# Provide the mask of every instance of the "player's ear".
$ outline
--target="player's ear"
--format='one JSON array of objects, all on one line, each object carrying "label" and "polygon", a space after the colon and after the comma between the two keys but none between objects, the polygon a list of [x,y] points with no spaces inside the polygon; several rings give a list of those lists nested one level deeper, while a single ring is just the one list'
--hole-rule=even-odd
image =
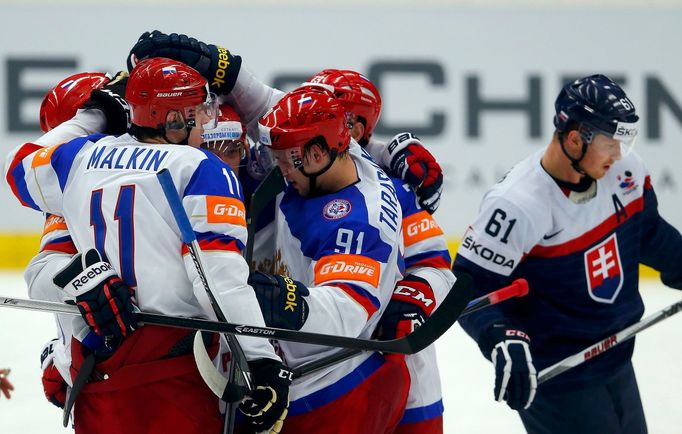
[{"label": "player's ear", "polygon": [[574,130],[569,131],[565,138],[564,145],[567,149],[572,149],[578,150],[582,149],[582,139],[580,134],[578,130],[574,128]]}]

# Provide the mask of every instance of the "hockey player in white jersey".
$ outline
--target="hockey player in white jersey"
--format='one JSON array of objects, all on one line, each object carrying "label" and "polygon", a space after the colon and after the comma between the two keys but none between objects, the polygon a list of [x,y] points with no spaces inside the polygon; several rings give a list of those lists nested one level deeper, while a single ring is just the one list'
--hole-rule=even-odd
[{"label": "hockey player in white jersey", "polygon": [[[270,149],[289,186],[277,206],[277,269],[301,281],[291,281],[288,291],[274,291],[263,278],[261,284],[251,284],[257,292],[266,323],[270,325],[344,336],[370,337],[401,275],[400,238],[402,216],[394,187],[389,178],[359,146],[349,147],[351,139],[344,108],[332,94],[321,88],[306,87],[285,95],[260,121],[261,142]],[[296,380],[292,383],[289,413],[283,432],[292,433],[388,433],[393,431],[403,412],[409,385],[409,379],[403,356],[384,356],[376,353],[362,355]],[[332,348],[284,342],[279,342],[281,353],[287,366],[296,367],[336,351]]]},{"label": "hockey player in white jersey", "polygon": [[[182,244],[154,172],[166,167],[172,174],[201,246],[207,251],[205,266],[216,282],[215,295],[223,311],[234,321],[263,325],[263,319],[251,289],[246,284],[248,268],[240,254],[246,238],[243,214],[230,215],[216,210],[243,206],[240,190],[228,166],[209,153],[189,147],[164,145],[188,134],[197,112],[216,110],[209,102],[206,81],[195,71],[173,60],[154,59],[135,68],[125,94],[133,109],[133,136],[90,136],[44,149],[32,144],[23,145],[10,154],[6,171],[9,184],[22,204],[64,217],[79,253],[54,280],[64,288],[64,296],[77,302],[87,325],[72,343],[74,373],[91,352],[99,360],[89,383],[82,390],[76,408],[76,431],[105,433],[220,432],[222,425],[216,400],[200,378],[186,344],[189,334],[185,331],[147,326],[138,329],[129,315],[133,290],[136,302],[142,310],[191,317],[212,317],[212,311],[191,260],[181,256]],[[278,428],[286,411],[288,373],[266,340],[240,339],[257,385],[265,392],[248,400],[247,421],[256,431]],[[79,290],[76,283],[88,280],[91,284]],[[100,277],[86,277],[96,269],[101,271]],[[214,343],[210,351],[218,351]],[[167,411],[175,407],[183,411]]]},{"label": "hockey player in white jersey", "polygon": [[518,411],[527,432],[561,434],[584,433],[642,434],[648,432],[631,358],[635,344],[633,339],[591,359],[538,386],[536,375],[539,371],[631,325],[641,318],[644,308],[638,288],[638,267],[641,262],[660,270],[662,283],[682,290],[682,235],[658,214],[656,197],[647,169],[635,152],[629,152],[636,136],[638,118],[634,104],[619,85],[603,75],[591,75],[565,85],[555,100],[555,131],[548,146],[521,161],[483,197],[479,214],[466,231],[453,267],[455,273],[462,271],[472,274],[477,292],[481,295],[520,277],[527,279],[531,290],[529,295],[462,318],[460,324],[477,341],[484,356],[492,361],[495,368],[494,397]]},{"label": "hockey player in white jersey", "polygon": [[[391,300],[378,325],[378,337],[392,339],[409,333],[429,316],[447,294],[456,279],[450,270],[451,260],[442,231],[431,215],[421,204],[412,188],[398,178],[392,177],[403,214],[403,229],[405,277],[398,282]],[[351,115],[351,135],[359,144],[376,148],[387,166],[391,165],[391,157],[399,154],[400,150],[415,144],[418,140],[408,133],[399,134],[388,147],[370,138],[381,113],[381,97],[377,88],[364,76],[354,71],[347,70],[327,69],[313,76],[304,85],[321,86],[334,94]],[[440,381],[434,345],[415,355],[405,357],[411,378],[410,391],[405,413],[396,432],[400,434],[439,434],[443,432],[443,407]],[[426,201],[436,207],[440,192],[434,191],[426,195]],[[433,181],[422,191],[438,190],[440,184]],[[416,169],[428,170],[428,166],[417,165]]]}]

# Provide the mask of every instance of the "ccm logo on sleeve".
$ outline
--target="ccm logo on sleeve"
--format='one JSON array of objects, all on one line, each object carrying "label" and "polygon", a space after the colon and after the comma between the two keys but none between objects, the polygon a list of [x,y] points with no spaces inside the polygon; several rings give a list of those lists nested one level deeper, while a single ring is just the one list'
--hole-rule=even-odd
[{"label": "ccm logo on sleeve", "polygon": [[315,284],[335,280],[363,281],[377,288],[380,278],[380,265],[378,261],[360,255],[346,254],[340,254],[323,257],[315,263]]},{"label": "ccm logo on sleeve", "polygon": [[233,198],[217,196],[206,196],[207,216],[208,223],[225,223],[246,226],[245,209],[243,202],[237,199]]}]

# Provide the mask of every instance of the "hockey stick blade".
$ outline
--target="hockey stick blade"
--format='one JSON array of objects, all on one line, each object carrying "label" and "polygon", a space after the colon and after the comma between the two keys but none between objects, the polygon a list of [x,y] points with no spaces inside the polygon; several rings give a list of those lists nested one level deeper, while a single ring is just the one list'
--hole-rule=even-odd
[{"label": "hockey stick blade", "polygon": [[225,402],[231,403],[240,401],[248,391],[246,387],[235,384],[229,382],[228,378],[222,375],[216,368],[208,353],[201,335],[202,332],[196,331],[193,343],[193,350],[196,364],[202,378],[215,395]]},{"label": "hockey stick blade", "polygon": [[544,369],[538,375],[537,380],[538,384],[545,382],[570,369],[588,361],[595,357],[632,338],[640,332],[676,314],[682,310],[682,300],[668,306],[612,335]]},{"label": "hockey stick blade", "polygon": [[[484,308],[501,302],[514,297],[524,297],[528,292],[528,282],[524,279],[517,279],[508,286],[470,301],[460,316],[460,318]],[[293,378],[298,378],[309,374],[341,362],[354,357],[362,353],[364,351],[353,349],[345,349],[333,354],[297,367],[294,371]]]},{"label": "hockey stick blade", "polygon": [[[370,351],[405,354],[413,354],[427,347],[453,325],[471,297],[473,290],[471,286],[471,278],[467,275],[461,275],[439,307],[423,325],[408,335],[398,339],[383,341],[322,334],[274,328],[231,323],[140,312],[134,313],[138,323],[215,332],[243,336],[248,336],[343,348],[354,348]],[[16,298],[0,297],[0,307],[9,307],[47,312],[80,315],[77,307],[60,303]]]}]

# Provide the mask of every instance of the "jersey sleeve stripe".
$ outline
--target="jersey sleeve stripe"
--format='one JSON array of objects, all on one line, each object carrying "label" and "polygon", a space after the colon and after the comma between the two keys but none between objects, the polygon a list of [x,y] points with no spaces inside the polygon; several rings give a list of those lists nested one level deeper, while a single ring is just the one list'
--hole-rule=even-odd
[{"label": "jersey sleeve stripe", "polygon": [[416,266],[427,266],[437,268],[445,268],[449,269],[451,266],[451,258],[449,253],[446,249],[442,251],[431,251],[405,257],[405,265],[407,269]]},{"label": "jersey sleeve stripe", "polygon": [[[546,257],[554,257],[565,256],[586,249],[593,244],[614,230],[619,225],[618,216],[614,213],[600,224],[579,237],[564,243],[552,246],[548,246],[536,245],[527,256]],[[625,211],[630,218],[639,212],[643,211],[644,203],[643,197],[639,197],[625,206]]]},{"label": "jersey sleeve stripe", "polygon": [[361,287],[350,283],[333,283],[332,285],[339,288],[364,308],[367,313],[368,320],[380,307],[380,301],[370,293]]},{"label": "jersey sleeve stripe", "polygon": [[[195,233],[199,246],[204,251],[214,251],[218,250],[229,251],[233,251],[241,254],[244,248],[244,244],[233,237],[227,235],[210,233]],[[188,253],[188,249],[186,245],[183,245],[182,250],[182,254],[184,255]]]},{"label": "jersey sleeve stripe", "polygon": [[47,251],[54,251],[69,254],[77,254],[77,249],[70,236],[63,236],[50,241],[44,245],[40,252]]},{"label": "jersey sleeve stripe", "polygon": [[427,420],[434,418],[443,414],[444,408],[442,400],[436,402],[427,406],[421,407],[416,408],[406,409],[400,422],[400,424],[404,424],[421,422]]},{"label": "jersey sleeve stripe", "polygon": [[26,143],[18,149],[8,168],[7,172],[6,179],[13,193],[23,206],[29,207],[38,210],[40,209],[31,196],[28,189],[25,179],[26,174],[23,163],[24,159],[37,150],[42,148],[36,144]]},{"label": "jersey sleeve stripe", "polygon": [[102,134],[98,134],[94,135],[75,139],[65,144],[60,146],[51,153],[50,162],[57,176],[60,188],[63,191],[75,158],[82,148],[89,142],[96,142],[103,137],[106,137]]}]

